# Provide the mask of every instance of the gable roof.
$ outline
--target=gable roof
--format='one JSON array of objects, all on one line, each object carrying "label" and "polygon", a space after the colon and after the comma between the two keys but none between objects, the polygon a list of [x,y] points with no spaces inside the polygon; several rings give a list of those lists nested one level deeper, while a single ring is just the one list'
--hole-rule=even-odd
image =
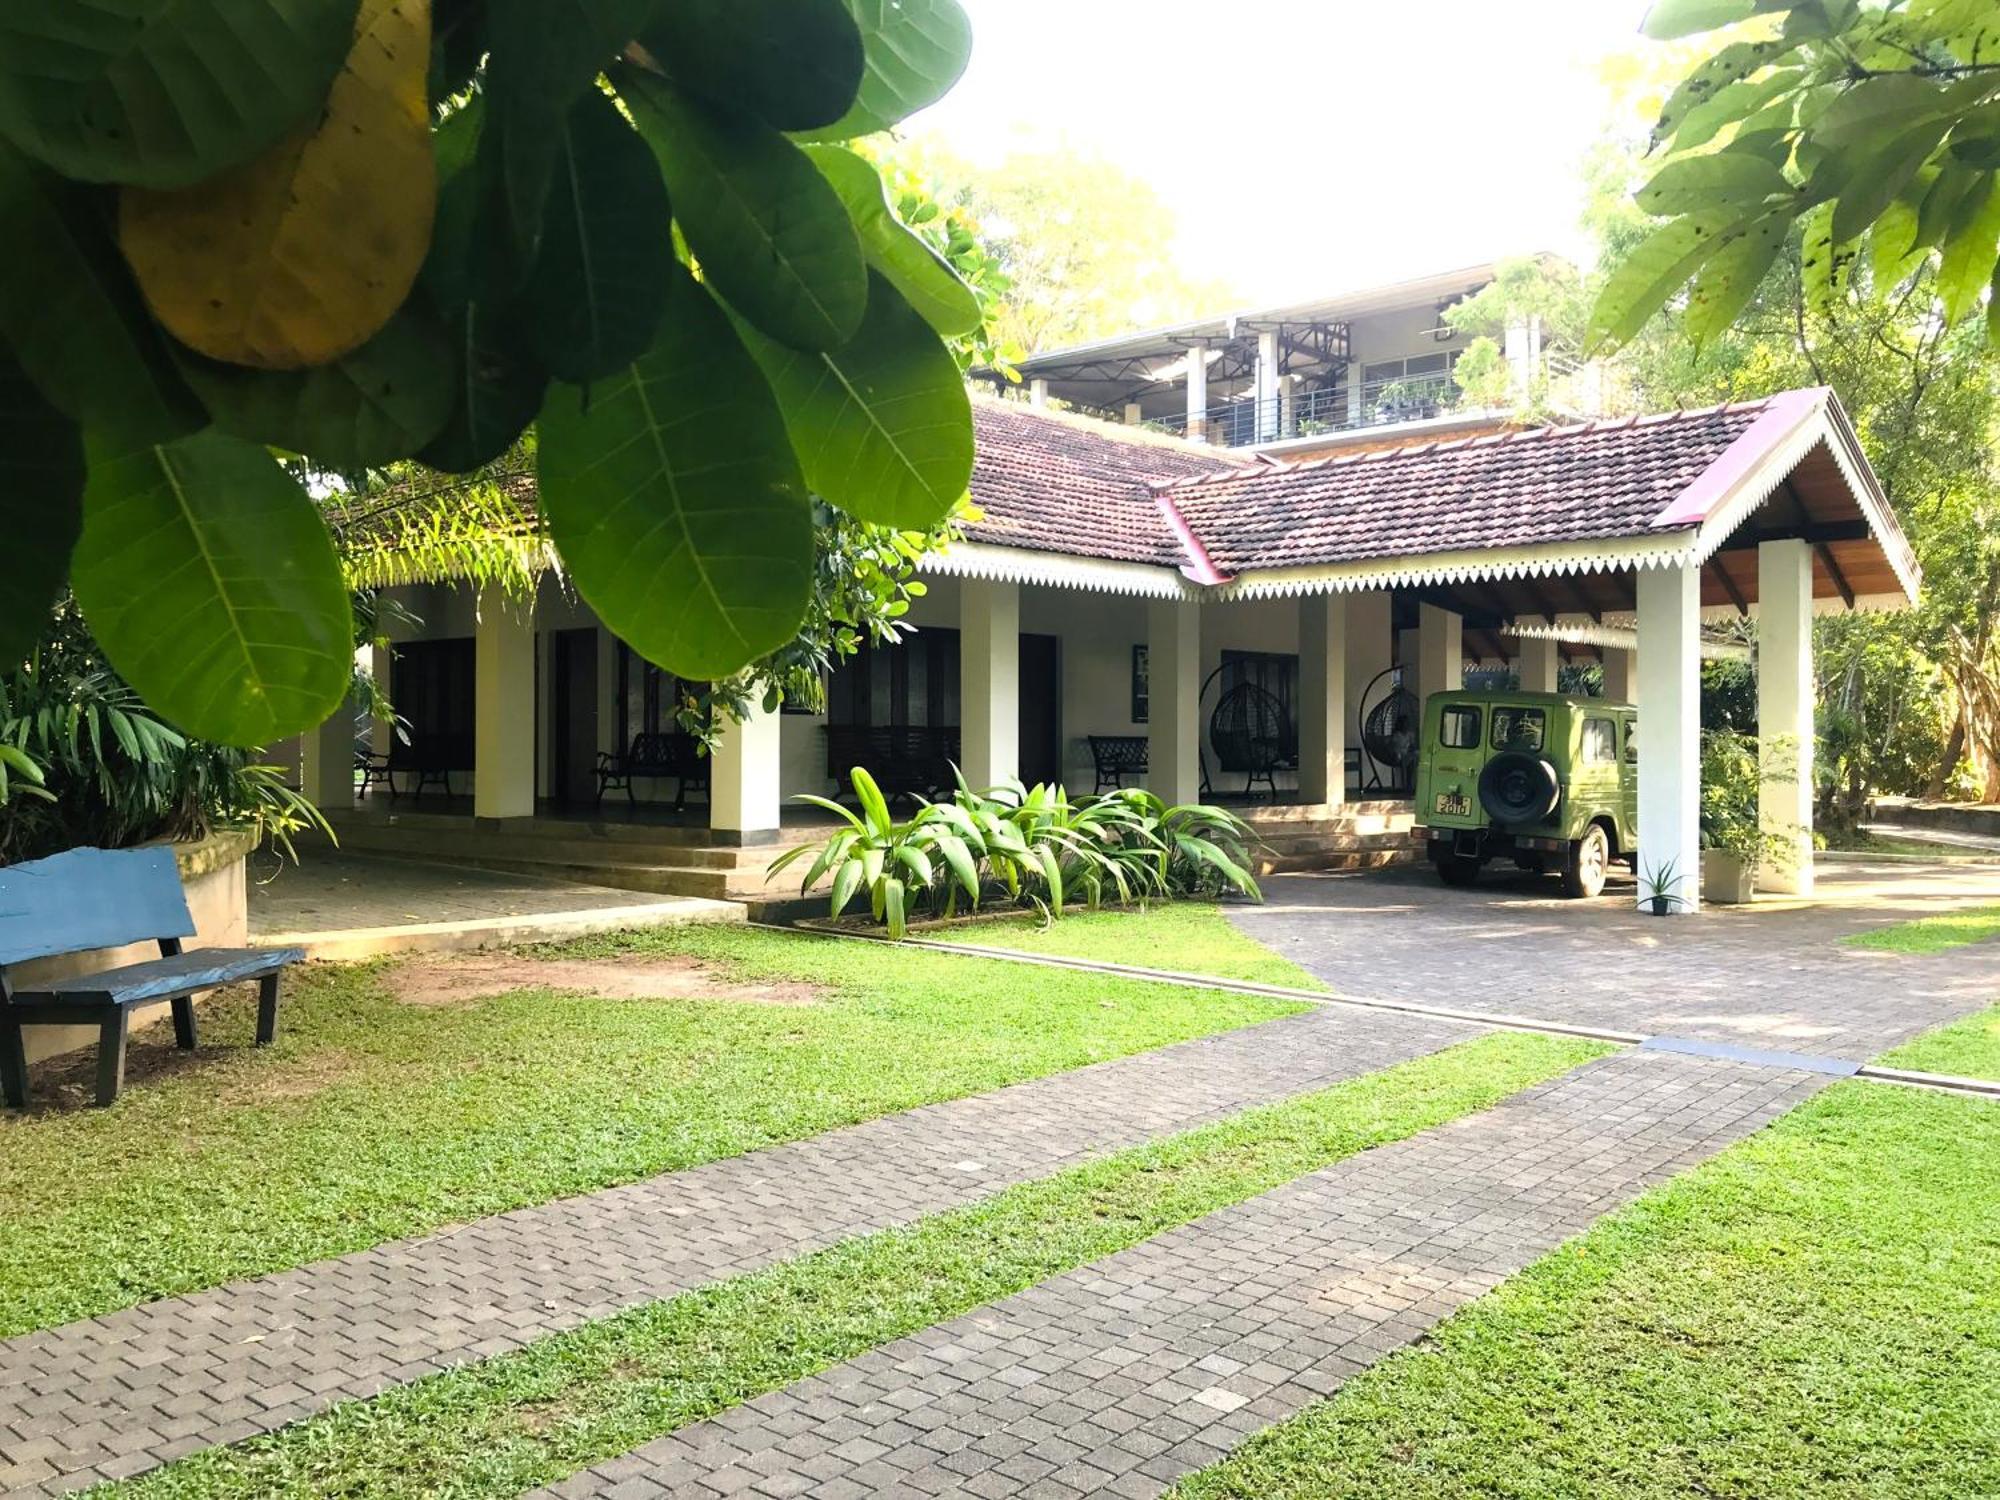
[{"label": "gable roof", "polygon": [[[1681,562],[1704,567],[1704,603],[1745,609],[1754,596],[1755,543],[1784,534],[1813,543],[1817,595],[1886,603],[1915,598],[1916,561],[1833,394],[1822,387],[1709,408],[1393,447],[1295,462],[1250,458],[1087,419],[990,400],[975,405],[979,454],[971,495],[987,516],[966,530],[973,550],[994,548],[989,575],[1165,595],[1194,586],[1247,594],[1617,572]],[[1608,602],[1579,587],[1561,607],[1601,612]],[[962,557],[943,561],[942,571],[978,574],[988,563]],[[1088,575],[1092,560],[1124,571]]]}]

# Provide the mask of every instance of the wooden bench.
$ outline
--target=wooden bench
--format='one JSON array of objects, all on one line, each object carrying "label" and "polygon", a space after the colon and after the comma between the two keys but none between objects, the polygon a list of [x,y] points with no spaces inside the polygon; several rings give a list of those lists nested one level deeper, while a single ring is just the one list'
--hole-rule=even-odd
[{"label": "wooden bench", "polygon": [[617,787],[626,791],[629,803],[637,803],[632,783],[634,776],[677,779],[676,811],[683,808],[689,788],[696,785],[705,792],[709,789],[711,758],[700,753],[700,744],[694,735],[684,732],[638,733],[624,752],[599,752],[596,773],[598,787],[596,800],[600,807],[607,790]]},{"label": "wooden bench", "polygon": [[[193,995],[226,984],[256,979],[260,985],[256,1041],[263,1046],[275,1039],[280,971],[305,957],[303,948],[182,950],[182,939],[195,934],[171,848],[152,847],[117,851],[84,848],[0,869],[0,1091],[11,1108],[26,1107],[27,1083],[24,1026],[92,1024],[100,1028],[96,1099],[100,1106],[114,1102],[122,1086],[130,1010],[137,1005],[170,1002],[177,1045],[190,1050],[197,1044]],[[19,988],[8,971],[28,961],[148,941],[158,942],[160,958]]]},{"label": "wooden bench", "polygon": [[849,775],[854,766],[867,770],[887,796],[936,796],[956,787],[954,768],[960,753],[960,731],[956,727],[827,725],[827,772],[842,794],[849,792]]},{"label": "wooden bench", "polygon": [[1145,777],[1149,764],[1149,739],[1145,736],[1116,736],[1092,735],[1087,737],[1094,765],[1096,779],[1093,792],[1122,788],[1124,776]]},{"label": "wooden bench", "polygon": [[426,785],[438,785],[448,797],[451,793],[451,774],[472,775],[476,764],[474,735],[467,732],[414,733],[407,741],[397,737],[392,743],[382,769],[382,777],[388,785],[392,802],[401,794],[396,781],[397,774],[414,775],[417,779],[411,795],[420,797]]}]

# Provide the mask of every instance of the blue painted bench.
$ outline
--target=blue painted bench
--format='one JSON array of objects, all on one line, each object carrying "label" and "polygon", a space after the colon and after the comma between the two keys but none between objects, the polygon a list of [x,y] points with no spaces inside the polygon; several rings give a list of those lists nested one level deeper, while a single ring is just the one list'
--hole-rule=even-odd
[{"label": "blue painted bench", "polygon": [[[302,949],[182,949],[182,940],[195,932],[171,849],[153,847],[114,851],[84,848],[0,869],[0,1093],[11,1108],[24,1108],[27,1096],[24,1026],[93,1024],[99,1028],[96,1103],[112,1104],[122,1087],[130,1010],[137,1005],[170,1002],[178,1047],[190,1050],[197,1044],[193,994],[249,979],[260,983],[256,1041],[263,1046],[275,1039],[280,973],[305,956]],[[9,968],[33,960],[146,941],[157,941],[161,957],[24,988],[12,981]]]}]

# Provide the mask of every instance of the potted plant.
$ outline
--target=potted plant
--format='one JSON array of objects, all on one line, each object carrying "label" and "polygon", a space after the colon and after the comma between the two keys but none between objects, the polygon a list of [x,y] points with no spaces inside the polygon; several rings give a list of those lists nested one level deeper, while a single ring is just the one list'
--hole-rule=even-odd
[{"label": "potted plant", "polygon": [[[1758,740],[1737,730],[1710,730],[1703,734],[1699,829],[1702,848],[1702,892],[1705,900],[1723,904],[1743,904],[1753,898],[1758,870],[1791,855],[1787,841],[1764,828],[1758,803],[1762,773]],[[1782,777],[1784,768],[1778,765],[1772,774]],[[1774,744],[1774,751],[1782,754],[1783,746]]]},{"label": "potted plant", "polygon": [[1641,882],[1645,893],[1644,909],[1656,916],[1667,916],[1683,899],[1679,893],[1681,875],[1676,861],[1666,861],[1643,873]]}]

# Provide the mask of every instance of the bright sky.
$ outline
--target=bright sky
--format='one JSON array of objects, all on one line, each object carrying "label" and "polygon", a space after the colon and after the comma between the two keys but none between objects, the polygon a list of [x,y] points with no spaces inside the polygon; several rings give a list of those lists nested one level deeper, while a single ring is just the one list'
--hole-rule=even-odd
[{"label": "bright sky", "polygon": [[974,58],[955,92],[905,126],[913,134],[934,133],[974,163],[990,164],[1014,149],[1072,148],[1104,156],[1151,184],[1179,216],[1179,258],[1192,276],[1220,275],[1242,291],[1247,305],[1270,305],[1536,250],[1581,254],[1579,162],[1605,126],[1600,60],[1650,45],[1637,35],[1646,0],[1031,0],[964,0],[975,26]]}]

